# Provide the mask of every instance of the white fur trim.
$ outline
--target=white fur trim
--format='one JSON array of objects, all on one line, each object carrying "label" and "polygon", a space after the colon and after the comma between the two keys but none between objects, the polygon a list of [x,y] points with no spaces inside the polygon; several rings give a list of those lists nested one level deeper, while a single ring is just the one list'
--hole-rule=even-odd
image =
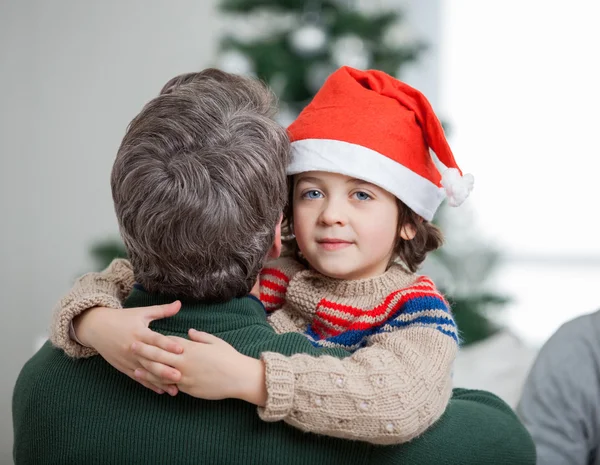
[{"label": "white fur trim", "polygon": [[371,149],[358,145],[342,141],[325,139],[304,139],[292,143],[292,158],[287,170],[289,175],[310,171],[324,171],[337,173],[358,178],[375,184],[393,194],[426,220],[431,221],[437,209],[445,197],[444,189],[440,187],[397,162]]},{"label": "white fur trim", "polygon": [[466,174],[461,176],[459,171],[455,168],[449,168],[442,173],[442,179],[441,183],[445,190],[448,200],[449,205],[456,207],[461,205],[469,195],[473,188],[474,184],[474,177],[470,174]]}]

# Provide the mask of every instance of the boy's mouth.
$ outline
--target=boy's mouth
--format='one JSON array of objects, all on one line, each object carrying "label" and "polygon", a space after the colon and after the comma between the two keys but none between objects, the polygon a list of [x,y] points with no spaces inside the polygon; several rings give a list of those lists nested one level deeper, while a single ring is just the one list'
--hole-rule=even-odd
[{"label": "boy's mouth", "polygon": [[352,242],[341,239],[331,238],[323,238],[325,239],[320,239],[316,241],[322,249],[329,251],[333,251],[343,249],[353,244]]}]

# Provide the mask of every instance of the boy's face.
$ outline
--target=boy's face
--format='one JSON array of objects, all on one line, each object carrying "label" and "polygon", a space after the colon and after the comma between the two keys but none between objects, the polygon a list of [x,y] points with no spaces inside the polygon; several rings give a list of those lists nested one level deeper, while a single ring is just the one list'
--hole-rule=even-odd
[{"label": "boy's face", "polygon": [[340,279],[360,279],[373,277],[384,273],[391,258],[398,234],[398,208],[396,198],[388,192],[370,183],[340,174],[316,171],[312,171],[294,175],[293,214],[294,233],[300,250],[305,258],[314,269],[327,276]]}]

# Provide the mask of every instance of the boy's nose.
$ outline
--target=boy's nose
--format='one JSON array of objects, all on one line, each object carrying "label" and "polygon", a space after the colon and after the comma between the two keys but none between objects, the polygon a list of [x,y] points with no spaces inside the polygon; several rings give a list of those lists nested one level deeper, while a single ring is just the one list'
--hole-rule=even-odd
[{"label": "boy's nose", "polygon": [[329,200],[324,206],[319,219],[322,224],[329,226],[338,224],[342,226],[346,225],[347,221],[347,216],[344,210],[342,205],[339,205],[339,202]]}]

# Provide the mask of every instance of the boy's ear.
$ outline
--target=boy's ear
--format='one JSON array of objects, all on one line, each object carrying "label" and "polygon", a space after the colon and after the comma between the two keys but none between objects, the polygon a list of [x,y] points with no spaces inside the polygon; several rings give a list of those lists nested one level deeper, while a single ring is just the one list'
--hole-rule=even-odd
[{"label": "boy's ear", "polygon": [[404,240],[408,241],[413,239],[416,235],[416,229],[414,225],[410,224],[406,224],[401,227],[400,233],[400,237]]},{"label": "boy's ear", "polygon": [[283,215],[281,215],[276,227],[275,231],[275,235],[273,243],[268,253],[268,259],[275,259],[279,257],[282,249],[281,231],[281,227]]}]

